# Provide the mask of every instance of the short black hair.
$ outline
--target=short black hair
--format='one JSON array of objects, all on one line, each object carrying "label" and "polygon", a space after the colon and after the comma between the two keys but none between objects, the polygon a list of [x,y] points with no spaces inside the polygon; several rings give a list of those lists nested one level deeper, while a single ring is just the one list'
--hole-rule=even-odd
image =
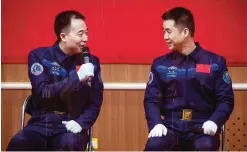
[{"label": "short black hair", "polygon": [[184,28],[188,28],[190,32],[191,37],[194,37],[195,30],[195,26],[194,19],[192,12],[188,9],[181,7],[177,7],[173,8],[167,11],[162,15],[162,19],[165,20],[174,20],[175,24],[175,26],[177,25],[182,27]]},{"label": "short black hair", "polygon": [[80,19],[85,20],[85,16],[84,16],[80,13],[78,11],[72,10],[69,10],[61,12],[60,13],[56,15],[54,25],[54,30],[58,41],[61,41],[60,34],[60,33],[65,31],[69,26],[70,28],[71,23],[71,19],[73,18],[76,19]]}]

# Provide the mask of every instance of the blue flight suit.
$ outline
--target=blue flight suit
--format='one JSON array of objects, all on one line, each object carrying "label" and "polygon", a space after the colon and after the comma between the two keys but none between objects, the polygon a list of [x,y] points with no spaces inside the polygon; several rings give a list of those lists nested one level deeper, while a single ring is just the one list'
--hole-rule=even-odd
[{"label": "blue flight suit", "polygon": [[[103,99],[103,83],[101,78],[99,58],[91,54],[91,61],[94,66],[94,77],[92,78],[91,87],[89,86],[87,82],[80,82],[79,78],[76,71],[76,66],[84,63],[82,55],[69,56],[62,51],[56,42],[52,47],[41,47],[30,52],[28,58],[28,73],[32,87],[32,116],[26,127],[15,135],[11,140],[8,146],[7,150],[65,150],[85,150],[87,144],[89,139],[87,131],[95,122],[99,114]],[[77,122],[84,129],[79,133],[75,134],[69,131],[67,131],[65,125],[62,124],[62,121],[68,121],[73,120]]]},{"label": "blue flight suit", "polygon": [[[234,97],[231,79],[226,64],[226,60],[222,57],[209,51],[205,50],[196,42],[196,48],[187,56],[177,51],[173,51],[165,55],[159,57],[154,60],[151,69],[149,80],[145,91],[144,104],[149,133],[156,124],[164,124],[167,128],[168,131],[166,136],[149,138],[146,144],[145,150],[183,150],[217,150],[219,147],[219,134],[212,136],[204,135],[203,132],[196,132],[191,128],[201,128],[204,122],[208,120],[215,122],[219,130],[228,119],[234,108]],[[192,116],[191,120],[182,120],[183,109],[187,109],[192,110]],[[165,116],[163,120],[161,114]]]}]

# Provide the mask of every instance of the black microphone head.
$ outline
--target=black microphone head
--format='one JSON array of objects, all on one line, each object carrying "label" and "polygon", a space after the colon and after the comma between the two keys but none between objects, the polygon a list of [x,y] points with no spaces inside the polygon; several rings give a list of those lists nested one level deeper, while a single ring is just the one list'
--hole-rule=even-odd
[{"label": "black microphone head", "polygon": [[90,63],[91,61],[91,56],[90,51],[88,47],[84,47],[82,53],[84,61],[84,63]]},{"label": "black microphone head", "polygon": [[85,47],[81,49],[82,51],[82,53],[76,55],[76,65],[81,65],[85,63],[85,58],[90,58],[90,52],[89,54],[90,51],[88,47]]},{"label": "black microphone head", "polygon": [[88,47],[84,47],[82,51],[82,54],[90,54],[90,51]]}]

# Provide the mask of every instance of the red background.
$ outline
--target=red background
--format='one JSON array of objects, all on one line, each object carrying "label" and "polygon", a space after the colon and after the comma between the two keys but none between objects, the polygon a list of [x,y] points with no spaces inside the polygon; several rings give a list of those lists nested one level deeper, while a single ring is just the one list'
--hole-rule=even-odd
[{"label": "red background", "polygon": [[161,16],[164,11],[176,6],[183,6],[189,8],[194,14],[196,26],[195,40],[200,42],[203,47],[225,57],[230,64],[247,65],[247,53],[246,49],[247,39],[247,21],[246,17],[247,5],[247,0],[2,0],[2,63],[27,63],[27,55],[30,50],[42,46],[48,46],[53,44],[56,39],[53,30],[53,23],[55,15],[61,11],[70,9],[74,9],[79,11],[87,17],[86,22],[89,29],[89,40],[88,44],[92,52],[99,57],[102,63],[136,63],[147,64],[151,63],[154,58],[163,54],[169,52],[163,38],[162,21]]}]

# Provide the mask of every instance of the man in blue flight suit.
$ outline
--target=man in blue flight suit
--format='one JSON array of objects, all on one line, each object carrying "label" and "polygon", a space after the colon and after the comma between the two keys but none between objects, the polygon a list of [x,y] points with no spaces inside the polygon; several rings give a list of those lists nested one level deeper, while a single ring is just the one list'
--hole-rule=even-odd
[{"label": "man in blue flight suit", "polygon": [[[85,21],[85,17],[79,12],[72,10],[60,12],[56,17],[54,25],[55,32],[58,40],[52,47],[41,47],[30,52],[28,58],[28,72],[32,87],[32,116],[26,127],[15,135],[11,140],[8,146],[7,150],[13,151],[20,150],[65,150],[85,150],[89,139],[87,131],[95,122],[99,114],[103,98],[103,84],[100,73],[100,64],[99,59],[95,56],[91,54],[91,59],[92,63],[88,63],[84,64],[82,53],[87,41],[87,27]],[[81,66],[76,70],[78,64]],[[91,83],[89,83],[88,79],[91,79]]]},{"label": "man in blue flight suit", "polygon": [[[220,144],[219,137],[219,132],[221,127],[228,119],[233,110],[234,104],[234,97],[231,79],[226,65],[226,61],[223,57],[202,48],[199,44],[194,42],[193,38],[195,29],[193,16],[190,10],[180,7],[176,7],[163,14],[164,39],[168,45],[169,49],[174,51],[159,57],[154,60],[152,65],[149,79],[145,93],[144,102],[145,111],[149,132],[148,139],[145,147],[145,151],[182,150],[218,150]],[[164,114],[164,119],[160,116]]]}]

